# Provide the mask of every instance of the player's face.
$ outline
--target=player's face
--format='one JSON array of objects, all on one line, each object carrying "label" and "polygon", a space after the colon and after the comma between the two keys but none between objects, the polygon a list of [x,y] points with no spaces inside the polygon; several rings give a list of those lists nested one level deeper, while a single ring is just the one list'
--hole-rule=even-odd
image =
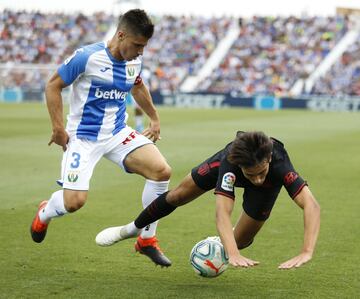
[{"label": "player's face", "polygon": [[129,61],[137,58],[138,56],[143,54],[144,49],[148,42],[148,39],[140,35],[134,35],[126,33],[122,33],[117,37],[119,37],[119,41],[118,48],[120,53],[119,53],[123,59]]},{"label": "player's face", "polygon": [[264,182],[269,171],[269,166],[270,160],[266,159],[265,158],[262,162],[252,167],[241,167],[242,171],[244,175],[253,185],[257,186],[261,186]]}]

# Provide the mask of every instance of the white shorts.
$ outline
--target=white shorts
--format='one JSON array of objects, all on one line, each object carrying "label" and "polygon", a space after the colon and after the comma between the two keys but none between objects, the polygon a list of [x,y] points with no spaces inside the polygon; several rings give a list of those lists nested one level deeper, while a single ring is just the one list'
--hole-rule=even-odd
[{"label": "white shorts", "polygon": [[89,188],[89,183],[96,165],[101,158],[104,157],[118,165],[124,170],[128,172],[123,163],[128,154],[140,147],[147,144],[153,144],[153,142],[144,136],[127,126],[110,139],[99,141],[90,141],[86,139],[79,139],[75,136],[71,137],[66,150],[63,155],[62,163],[61,180],[56,181],[65,189],[76,190],[82,190],[87,191]]}]

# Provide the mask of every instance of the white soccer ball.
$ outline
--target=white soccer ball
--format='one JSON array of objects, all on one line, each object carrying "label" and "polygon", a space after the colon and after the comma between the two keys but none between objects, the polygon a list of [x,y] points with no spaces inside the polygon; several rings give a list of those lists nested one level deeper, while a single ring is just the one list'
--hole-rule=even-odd
[{"label": "white soccer ball", "polygon": [[225,251],[223,246],[219,237],[209,237],[195,244],[191,251],[190,256],[190,261],[193,268],[196,273],[201,276],[206,277],[216,277],[223,273],[227,269],[228,265],[228,258]]}]

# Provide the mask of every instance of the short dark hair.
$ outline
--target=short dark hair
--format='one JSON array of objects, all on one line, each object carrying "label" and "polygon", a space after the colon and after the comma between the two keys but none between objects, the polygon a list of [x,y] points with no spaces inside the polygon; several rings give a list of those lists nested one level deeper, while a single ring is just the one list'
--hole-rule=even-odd
[{"label": "short dark hair", "polygon": [[145,11],[140,9],[133,9],[128,11],[124,14],[120,16],[118,21],[117,32],[121,30],[125,30],[135,35],[140,35],[149,39],[151,38],[154,32],[154,25],[149,17]]},{"label": "short dark hair", "polygon": [[266,159],[270,160],[272,152],[273,147],[273,143],[271,139],[262,132],[255,131],[253,132],[238,132],[237,136],[230,147],[229,153],[227,158],[230,163],[237,165],[240,167],[252,167],[257,165],[261,163]]}]

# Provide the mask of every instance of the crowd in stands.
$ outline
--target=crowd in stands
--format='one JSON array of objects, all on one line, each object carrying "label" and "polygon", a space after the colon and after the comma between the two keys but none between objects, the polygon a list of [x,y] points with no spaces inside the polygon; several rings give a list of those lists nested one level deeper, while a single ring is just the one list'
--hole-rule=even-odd
[{"label": "crowd in stands", "polygon": [[90,16],[86,16],[80,13],[72,14],[66,14],[60,13],[52,14],[48,14],[37,12],[31,13],[24,11],[15,11],[5,10],[0,15],[0,63],[12,62],[19,63],[40,63],[44,64],[53,63],[57,64],[61,62],[75,50],[78,46],[95,42],[101,40],[104,36],[113,22],[114,18],[103,13],[97,13]]},{"label": "crowd in stands", "polygon": [[225,35],[231,23],[231,19],[225,18],[184,17],[165,16],[155,18],[155,33],[144,53],[144,62],[153,75],[151,79],[151,90],[159,89],[165,91],[176,91],[187,75],[195,75],[208,58],[218,43]]},{"label": "crowd in stands", "polygon": [[339,61],[334,64],[330,71],[326,73],[323,77],[316,81],[316,82],[311,93],[318,95],[326,95],[341,96],[345,95],[360,96],[360,35],[357,41],[344,53]]},{"label": "crowd in stands", "polygon": [[[10,88],[16,86],[25,89],[43,90],[46,81],[55,68],[78,47],[85,44],[93,43],[102,39],[114,21],[114,17],[101,13],[96,13],[90,16],[87,16],[80,13],[70,14],[57,13],[51,14],[47,13],[5,10],[0,15],[0,63],[5,64],[0,71],[1,85]],[[21,64],[36,64],[31,67],[21,68]],[[39,65],[38,70],[35,65]]]},{"label": "crowd in stands", "polygon": [[[8,63],[10,71],[13,64],[23,63],[40,64],[59,64],[77,48],[83,45],[103,40],[112,23],[116,22],[115,18],[102,13],[87,16],[80,14],[45,14],[38,12],[32,13],[23,11],[17,12],[6,10],[1,15],[0,33],[1,37],[0,46],[0,63]],[[177,17],[169,16],[153,17],[156,28],[154,35],[146,49],[143,60],[146,67],[152,74],[150,83],[153,90],[175,91],[187,75],[196,73],[207,59],[227,30],[231,20],[226,18]],[[45,84],[48,74],[44,71],[33,74],[33,70],[27,72],[12,70],[3,75],[3,85],[9,86],[14,85],[25,87],[35,81],[40,86]]]},{"label": "crowd in stands", "polygon": [[329,52],[347,31],[347,24],[345,19],[340,17],[309,17],[297,18],[293,17],[281,18],[254,17],[248,20],[243,20],[239,36],[218,69],[216,69],[199,87],[199,91],[220,92],[236,91],[246,95],[253,94],[287,94],[298,78],[304,78],[308,76]]},{"label": "crowd in stands", "polygon": [[[243,95],[265,94],[280,95],[287,95],[297,80],[307,78],[348,30],[348,21],[342,17],[289,17],[285,18],[259,17],[240,20],[240,33],[218,68],[197,87],[197,91],[221,93],[228,92],[236,92]],[[55,68],[77,48],[83,45],[103,40],[111,25],[117,21],[116,17],[99,12],[89,16],[80,13],[70,14],[57,13],[51,14],[46,13],[4,10],[0,16],[0,74],[1,86],[10,88],[14,86],[43,90],[46,81]],[[233,19],[225,17],[211,18],[188,16],[175,17],[171,16],[153,17],[156,30],[145,51],[143,59],[151,91],[159,90],[170,92],[178,91],[181,84],[187,76],[197,74],[231,26]],[[360,38],[342,57],[323,78],[317,81],[312,91],[313,94],[344,94],[360,95]],[[20,67],[25,64],[32,64],[32,68],[27,71]]]}]

